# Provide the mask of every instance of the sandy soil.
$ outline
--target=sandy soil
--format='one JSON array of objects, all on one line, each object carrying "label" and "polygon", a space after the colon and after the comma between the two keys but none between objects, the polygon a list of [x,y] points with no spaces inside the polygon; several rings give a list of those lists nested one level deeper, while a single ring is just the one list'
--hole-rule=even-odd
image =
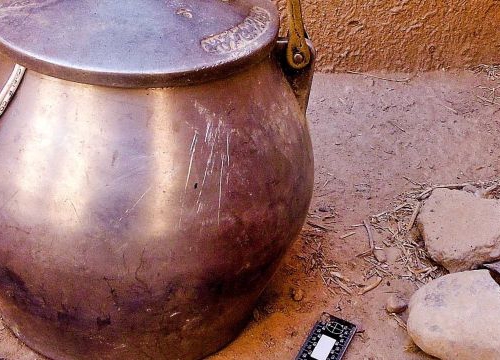
[{"label": "sandy soil", "polygon": [[[363,277],[369,265],[355,255],[367,249],[367,237],[363,228],[357,228],[355,235],[342,239],[342,235],[352,231],[351,225],[360,223],[370,215],[392,208],[395,197],[412,186],[405,177],[418,182],[444,183],[497,178],[500,167],[500,107],[482,103],[475,95],[482,95],[477,85],[498,86],[483,74],[436,72],[414,76],[407,84],[356,75],[316,75],[311,100],[309,118],[315,153],[316,169],[315,193],[311,206],[309,219],[330,229],[326,231],[306,225],[300,237],[289,252],[282,266],[263,295],[254,319],[238,339],[210,360],[236,360],[293,359],[317,318],[324,311],[358,324],[365,330],[355,337],[345,359],[374,360],[414,360],[431,358],[420,352],[404,350],[410,343],[407,333],[384,311],[385,301],[392,292],[398,291],[410,297],[416,286],[400,277],[407,272],[395,261],[398,255],[388,250],[390,266],[394,275],[386,277],[380,286],[365,295],[348,295],[337,287],[328,290],[307,260],[315,250],[310,247],[311,239],[322,244],[322,253],[326,261],[337,264],[342,274],[359,283],[367,283]],[[7,329],[0,331],[0,358],[15,360],[42,359],[17,341]],[[294,301],[292,293],[300,289],[304,294],[302,301]],[[386,74],[387,79],[406,78],[405,74]],[[376,243],[381,244],[380,234],[375,234]],[[323,223],[321,218],[330,217],[329,221]]]}]

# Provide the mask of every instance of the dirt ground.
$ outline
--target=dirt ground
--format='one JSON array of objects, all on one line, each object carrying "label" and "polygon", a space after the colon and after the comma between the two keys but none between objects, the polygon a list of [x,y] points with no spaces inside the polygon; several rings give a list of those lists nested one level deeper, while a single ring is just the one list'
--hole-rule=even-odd
[{"label": "dirt ground", "polygon": [[[312,326],[323,311],[356,323],[365,331],[355,336],[345,360],[411,360],[431,358],[412,347],[407,334],[384,309],[386,298],[396,290],[410,297],[417,287],[403,277],[408,271],[397,263],[398,254],[388,248],[388,263],[392,271],[375,290],[359,296],[356,288],[351,296],[338,287],[327,288],[310,261],[319,250],[325,262],[338,265],[338,271],[356,283],[365,284],[372,282],[364,277],[371,264],[355,256],[369,248],[364,227],[350,228],[373,214],[393,208],[397,195],[411,188],[410,178],[414,182],[448,183],[499,178],[500,164],[500,105],[488,104],[478,98],[485,93],[477,86],[496,87],[500,81],[490,81],[486,75],[465,71],[427,73],[414,76],[405,74],[377,74],[390,80],[412,78],[407,82],[399,82],[352,74],[316,75],[308,113],[315,154],[315,192],[308,219],[311,224],[319,224],[323,229],[306,224],[302,233],[262,297],[253,320],[237,340],[209,360],[235,360],[294,359]],[[5,328],[0,333],[0,358],[15,360],[43,359],[20,344]],[[294,301],[292,293],[304,293],[302,301]],[[383,247],[381,235],[375,232],[376,245]],[[342,238],[346,234],[353,231],[354,235]]]}]

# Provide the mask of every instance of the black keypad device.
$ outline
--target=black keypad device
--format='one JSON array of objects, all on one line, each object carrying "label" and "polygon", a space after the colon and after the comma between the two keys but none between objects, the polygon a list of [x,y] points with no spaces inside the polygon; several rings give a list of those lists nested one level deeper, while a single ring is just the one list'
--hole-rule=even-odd
[{"label": "black keypad device", "polygon": [[326,313],[323,313],[320,319],[315,325],[301,349],[295,360],[341,360],[343,357],[350,343],[356,332],[356,326],[353,324]]}]

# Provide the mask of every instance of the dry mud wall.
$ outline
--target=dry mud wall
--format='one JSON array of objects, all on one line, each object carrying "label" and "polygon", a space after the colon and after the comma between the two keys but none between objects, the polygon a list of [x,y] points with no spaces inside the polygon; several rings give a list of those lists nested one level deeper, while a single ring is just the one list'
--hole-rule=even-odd
[{"label": "dry mud wall", "polygon": [[[308,31],[318,50],[318,69],[322,71],[340,71],[355,70],[359,71],[380,70],[402,71],[431,70],[447,68],[461,68],[482,63],[500,63],[500,0],[351,0],[347,1],[335,0],[302,0],[305,20]],[[286,0],[279,0],[278,4],[283,17],[286,12]]]}]

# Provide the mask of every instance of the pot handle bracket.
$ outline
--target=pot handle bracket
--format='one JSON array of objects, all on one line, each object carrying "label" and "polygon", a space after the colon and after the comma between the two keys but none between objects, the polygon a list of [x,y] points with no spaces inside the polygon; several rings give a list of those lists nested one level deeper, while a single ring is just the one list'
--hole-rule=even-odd
[{"label": "pot handle bracket", "polygon": [[0,87],[0,118],[6,110],[8,106],[15,94],[24,76],[26,70],[23,66],[16,64],[9,78],[3,87]]},{"label": "pot handle bracket", "polygon": [[306,113],[313,77],[316,54],[315,48],[309,39],[303,23],[301,5],[300,0],[287,0],[288,16],[288,24],[289,28],[287,37],[279,38],[276,47],[277,58],[285,75],[293,90],[301,108]]}]

